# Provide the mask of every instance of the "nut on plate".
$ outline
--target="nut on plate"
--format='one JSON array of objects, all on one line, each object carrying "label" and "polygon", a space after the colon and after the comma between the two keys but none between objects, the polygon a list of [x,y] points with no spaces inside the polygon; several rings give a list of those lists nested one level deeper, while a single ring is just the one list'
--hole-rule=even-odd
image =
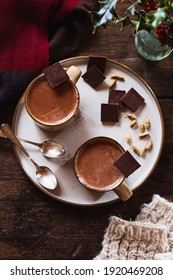
[{"label": "nut on plate", "polygon": [[114,87],[116,83],[116,80],[115,79],[111,79],[110,84],[109,82],[109,87],[110,89]]},{"label": "nut on plate", "polygon": [[147,150],[151,150],[153,146],[153,145],[151,138],[145,146],[146,151]]},{"label": "nut on plate", "polygon": [[150,121],[148,117],[146,117],[145,120],[145,125],[146,129],[149,129],[150,127]]},{"label": "nut on plate", "polygon": [[132,139],[130,134],[128,133],[126,136],[126,141],[129,145],[132,141]]},{"label": "nut on plate", "polygon": [[144,156],[146,152],[146,147],[144,146],[140,151],[140,156],[143,157],[144,157]]},{"label": "nut on plate", "polygon": [[115,79],[124,81],[125,80],[123,76],[118,74],[113,74],[111,77],[111,79]]},{"label": "nut on plate", "polygon": [[134,152],[135,153],[140,156],[140,152],[139,148],[135,145],[132,145],[132,148]]},{"label": "nut on plate", "polygon": [[133,114],[128,113],[127,116],[130,120],[136,120],[136,116]]},{"label": "nut on plate", "polygon": [[144,133],[145,129],[145,126],[142,122],[139,126],[140,133]]},{"label": "nut on plate", "polygon": [[148,132],[143,132],[145,133],[141,133],[139,136],[139,139],[142,139],[150,135],[149,134]]},{"label": "nut on plate", "polygon": [[133,127],[137,125],[137,120],[132,120],[130,124],[130,127]]}]

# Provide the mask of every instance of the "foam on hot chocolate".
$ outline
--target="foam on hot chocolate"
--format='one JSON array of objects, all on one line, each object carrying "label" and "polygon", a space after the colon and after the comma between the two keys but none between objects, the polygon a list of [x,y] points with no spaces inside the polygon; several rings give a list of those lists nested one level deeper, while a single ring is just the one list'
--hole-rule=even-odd
[{"label": "foam on hot chocolate", "polygon": [[62,83],[58,87],[54,88],[50,86],[50,85],[46,79],[42,79],[42,80],[36,83],[30,90],[27,102],[29,109],[31,113],[37,120],[46,124],[56,124],[67,118],[74,114],[78,101],[78,96],[73,85],[69,82]]},{"label": "foam on hot chocolate", "polygon": [[96,137],[96,140],[92,140],[82,147],[79,152],[76,158],[75,165],[77,175],[80,181],[86,186],[90,188],[95,190],[102,191],[109,190],[114,185],[115,187],[120,184],[124,180],[124,176],[114,165],[115,160],[121,156],[123,152],[121,148],[117,145],[113,141],[102,138],[98,139]]}]

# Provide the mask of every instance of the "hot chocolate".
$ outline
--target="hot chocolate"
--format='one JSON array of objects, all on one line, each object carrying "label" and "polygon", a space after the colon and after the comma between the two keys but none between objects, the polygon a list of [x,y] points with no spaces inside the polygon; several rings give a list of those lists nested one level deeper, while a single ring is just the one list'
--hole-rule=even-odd
[{"label": "hot chocolate", "polygon": [[119,158],[122,154],[124,152],[121,146],[117,142],[112,139],[105,137],[97,137],[92,139],[91,139],[82,145],[77,152],[75,158],[75,171],[78,178],[81,183],[85,186],[91,189],[99,191],[107,191],[112,189],[119,185],[124,179],[124,176],[114,165],[115,160]]},{"label": "hot chocolate", "polygon": [[48,127],[59,125],[65,122],[72,118],[76,113],[78,109],[79,103],[79,96],[78,91],[74,84],[69,81],[64,82],[55,88],[51,87],[47,80],[44,76],[40,76],[40,77],[36,79],[33,83],[31,83],[27,90],[27,95],[26,93],[25,100],[26,108],[31,117],[38,123]]}]

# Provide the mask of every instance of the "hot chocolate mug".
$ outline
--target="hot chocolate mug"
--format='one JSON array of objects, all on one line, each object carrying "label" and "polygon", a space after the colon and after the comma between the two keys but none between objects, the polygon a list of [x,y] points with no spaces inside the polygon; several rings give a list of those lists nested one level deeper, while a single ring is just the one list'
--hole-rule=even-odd
[{"label": "hot chocolate mug", "polygon": [[98,136],[90,139],[82,144],[78,149],[75,154],[74,159],[74,171],[77,178],[82,185],[88,189],[99,192],[105,192],[113,190],[119,197],[122,201],[128,200],[132,196],[132,192],[130,188],[124,183],[125,176],[115,167],[114,162],[124,153],[124,149],[118,142],[111,138],[102,136]]},{"label": "hot chocolate mug", "polygon": [[63,129],[74,121],[78,113],[80,99],[79,92],[75,84],[79,78],[81,74],[81,72],[79,68],[75,66],[71,66],[67,71],[69,78],[66,82],[64,82],[55,88],[52,87],[47,80],[44,74],[42,74],[37,77],[31,82],[27,88],[24,93],[25,99],[24,98],[25,107],[28,113],[35,123],[42,128],[50,131],[54,131]]}]

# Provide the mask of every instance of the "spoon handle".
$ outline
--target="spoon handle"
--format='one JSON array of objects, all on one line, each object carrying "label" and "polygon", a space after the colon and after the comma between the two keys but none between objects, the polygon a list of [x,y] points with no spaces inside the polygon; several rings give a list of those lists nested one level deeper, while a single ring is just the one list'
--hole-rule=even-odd
[{"label": "spoon handle", "polygon": [[7,138],[5,134],[0,130],[0,137],[5,138]]},{"label": "spoon handle", "polygon": [[[37,146],[41,148],[42,144],[41,143],[37,143],[30,140],[28,140],[21,138],[17,137],[19,141],[26,142],[24,143],[29,143],[29,144]],[[0,137],[5,138],[7,138],[6,134],[1,130],[0,131]]]},{"label": "spoon handle", "polygon": [[23,141],[21,142],[29,143],[29,144],[37,146],[41,148],[42,144],[41,143],[37,143],[32,141],[21,138],[18,137],[18,140]]},{"label": "spoon handle", "polygon": [[1,125],[1,129],[2,131],[13,143],[14,144],[28,157],[37,169],[39,169],[39,167],[36,162],[32,159],[28,153],[24,148],[18,139],[13,132],[10,126],[9,125],[4,123],[4,124]]}]

